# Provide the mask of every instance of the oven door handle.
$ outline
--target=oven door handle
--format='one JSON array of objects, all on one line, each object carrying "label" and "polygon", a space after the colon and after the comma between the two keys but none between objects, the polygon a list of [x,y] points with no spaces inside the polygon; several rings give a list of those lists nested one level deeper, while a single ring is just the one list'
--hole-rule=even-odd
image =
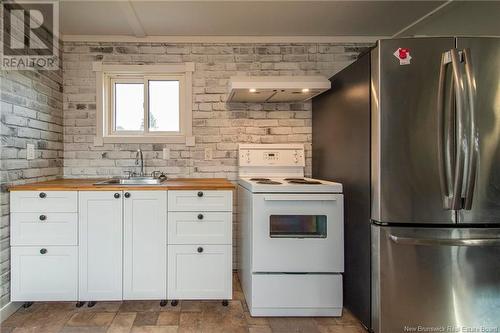
[{"label": "oven door handle", "polygon": [[275,194],[271,195],[264,195],[264,200],[267,201],[337,201],[339,195],[333,194],[308,194],[304,195],[288,194]]}]

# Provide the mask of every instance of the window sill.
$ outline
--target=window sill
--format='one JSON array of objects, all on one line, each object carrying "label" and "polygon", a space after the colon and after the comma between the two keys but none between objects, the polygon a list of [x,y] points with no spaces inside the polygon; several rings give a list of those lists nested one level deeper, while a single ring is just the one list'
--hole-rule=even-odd
[{"label": "window sill", "polygon": [[101,138],[97,137],[95,138],[94,143],[96,145],[101,145],[105,143],[168,143],[185,144],[187,136],[183,135],[172,135],[170,136],[106,136]]}]

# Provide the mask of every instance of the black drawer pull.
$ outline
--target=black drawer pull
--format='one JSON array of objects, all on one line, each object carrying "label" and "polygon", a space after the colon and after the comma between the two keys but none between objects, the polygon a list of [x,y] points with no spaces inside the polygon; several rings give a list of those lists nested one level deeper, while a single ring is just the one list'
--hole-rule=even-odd
[{"label": "black drawer pull", "polygon": [[40,254],[46,254],[47,253],[47,249],[43,248],[40,250]]},{"label": "black drawer pull", "polygon": [[41,198],[45,198],[46,197],[46,193],[42,192],[39,194],[40,199]]},{"label": "black drawer pull", "polygon": [[199,191],[197,194],[198,197],[203,197],[203,192]]},{"label": "black drawer pull", "polygon": [[120,194],[119,193],[115,193],[114,196],[114,198],[118,198],[116,199],[120,198]]},{"label": "black drawer pull", "polygon": [[47,216],[46,218],[46,215],[40,215],[39,218],[40,221],[42,221],[46,220]]},{"label": "black drawer pull", "polygon": [[202,220],[204,218],[203,214],[198,214],[197,218],[200,220]]},{"label": "black drawer pull", "polygon": [[203,251],[203,247],[198,247],[197,250],[198,253],[202,253]]},{"label": "black drawer pull", "polygon": [[128,192],[127,192],[124,194],[125,198],[128,198],[132,195]]}]

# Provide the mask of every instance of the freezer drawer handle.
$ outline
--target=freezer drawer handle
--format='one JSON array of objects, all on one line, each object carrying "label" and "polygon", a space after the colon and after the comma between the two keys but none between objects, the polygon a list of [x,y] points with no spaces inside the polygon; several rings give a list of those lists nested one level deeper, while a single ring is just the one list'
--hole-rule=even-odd
[{"label": "freezer drawer handle", "polygon": [[434,245],[443,246],[500,246],[500,239],[496,238],[483,238],[461,239],[436,239],[420,238],[402,237],[390,235],[390,239],[394,242],[398,244],[407,245],[425,245],[430,246]]},{"label": "freezer drawer handle", "polygon": [[334,195],[317,195],[313,194],[303,195],[288,195],[285,194],[281,195],[268,195],[264,196],[264,200],[267,201],[336,201],[337,197]]}]

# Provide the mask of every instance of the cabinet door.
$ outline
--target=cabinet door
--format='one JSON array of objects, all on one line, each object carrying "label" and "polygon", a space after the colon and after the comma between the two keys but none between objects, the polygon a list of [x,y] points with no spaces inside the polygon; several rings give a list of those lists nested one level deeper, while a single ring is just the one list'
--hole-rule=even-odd
[{"label": "cabinet door", "polygon": [[11,212],[19,212],[23,213],[32,212],[36,213],[43,212],[77,212],[77,191],[13,191],[10,195],[11,200],[10,209]]},{"label": "cabinet door", "polygon": [[11,250],[12,269],[11,274],[11,301],[76,301],[78,289],[78,250],[76,246],[45,246],[41,247],[12,247]]},{"label": "cabinet door", "polygon": [[83,301],[114,300],[122,300],[122,191],[81,191],[79,197],[79,244],[80,248],[79,255],[79,299]]},{"label": "cabinet door", "polygon": [[124,195],[124,282],[123,297],[128,300],[139,299],[166,299],[167,275],[166,277],[167,253],[167,191],[126,191]]},{"label": "cabinet door", "polygon": [[168,299],[231,299],[232,295],[232,282],[231,245],[168,245]]},{"label": "cabinet door", "polygon": [[231,244],[232,236],[232,212],[172,212],[168,214],[168,244],[195,244],[199,243],[208,244]]},{"label": "cabinet door", "polygon": [[178,190],[176,191],[168,191],[168,208],[170,212],[177,211],[232,211],[232,191],[212,190],[201,190],[197,191],[183,190]]},{"label": "cabinet door", "polygon": [[11,213],[11,246],[18,246],[47,245],[56,245],[77,246],[78,213]]}]

